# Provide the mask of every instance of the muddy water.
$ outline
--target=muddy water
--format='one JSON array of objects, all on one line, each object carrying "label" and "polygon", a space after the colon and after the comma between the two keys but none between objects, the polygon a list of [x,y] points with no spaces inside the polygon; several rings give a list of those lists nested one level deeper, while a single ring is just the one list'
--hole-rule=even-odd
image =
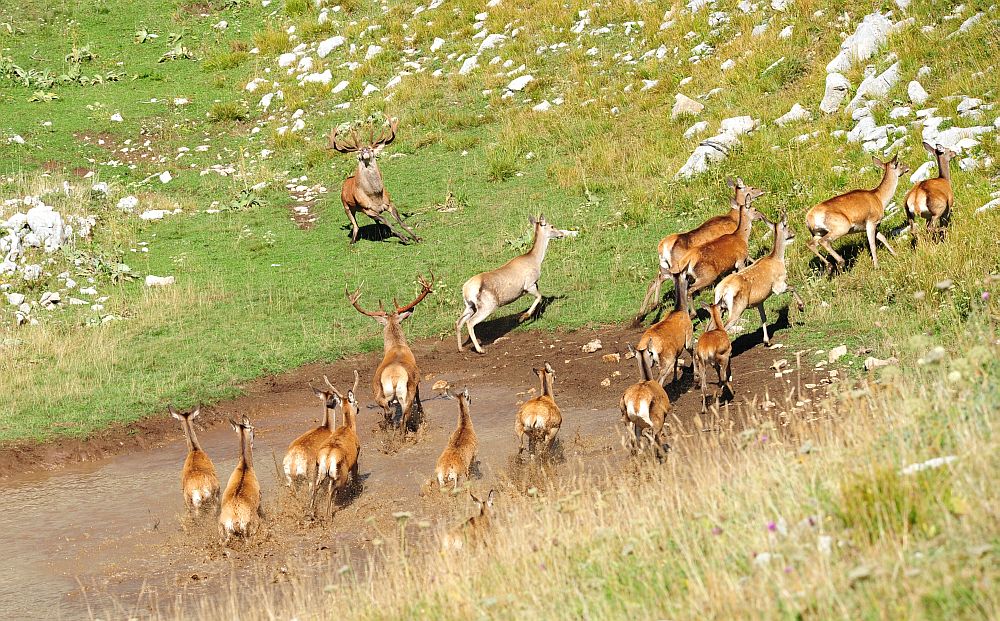
[{"label": "muddy water", "polygon": [[[279,489],[273,455],[279,460],[290,441],[320,420],[321,408],[305,390],[276,400],[250,413],[257,428],[254,455],[272,526],[264,548],[248,555],[227,557],[215,541],[213,524],[203,523],[195,536],[188,536],[182,525],[183,506],[178,475],[187,449],[181,439],[156,448],[87,464],[70,466],[57,472],[11,479],[0,486],[0,530],[3,534],[5,580],[0,581],[0,617],[14,619],[87,617],[107,612],[111,600],[122,602],[113,608],[121,615],[143,615],[158,609],[177,592],[211,593],[230,580],[236,565],[262,562],[277,567],[292,557],[303,562],[328,563],[333,545],[362,546],[357,525],[370,515],[389,519],[393,511],[410,510],[421,516],[453,518],[467,507],[436,493],[424,495],[437,458],[456,422],[457,402],[432,397],[430,381],[422,386],[426,422],[416,440],[396,446],[391,435],[374,430],[380,411],[362,406],[361,419],[363,491],[353,503],[323,526],[296,528],[297,516],[290,517],[277,508]],[[483,385],[489,377],[472,378],[460,372],[436,377],[472,386],[472,412],[480,442],[478,487],[492,485],[503,476],[517,445],[512,428],[519,393],[532,386],[530,378],[517,388]],[[614,403],[598,408],[583,405],[563,407],[565,423],[560,435],[569,462],[584,453],[604,453],[616,443]],[[237,460],[237,436],[226,424],[199,432],[202,447],[214,459],[223,487]]]}]

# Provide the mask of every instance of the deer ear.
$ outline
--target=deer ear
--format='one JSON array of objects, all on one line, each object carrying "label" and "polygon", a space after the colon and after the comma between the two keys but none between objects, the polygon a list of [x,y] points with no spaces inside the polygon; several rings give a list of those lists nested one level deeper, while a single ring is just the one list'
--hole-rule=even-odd
[{"label": "deer ear", "polygon": [[398,314],[398,317],[401,322],[402,321],[408,318],[412,315],[414,311],[412,309]]},{"label": "deer ear", "polygon": [[470,393],[468,387],[464,389],[462,394],[466,401],[469,402],[471,401]]},{"label": "deer ear", "polygon": [[929,143],[925,141],[926,142],[922,142],[922,144],[925,149],[926,150],[932,154],[936,153],[935,147],[931,146]]},{"label": "deer ear", "polygon": [[172,417],[178,420],[184,420],[184,418],[181,414],[177,412],[173,406],[172,405],[168,405],[168,410]]},{"label": "deer ear", "polygon": [[488,507],[492,508],[496,494],[495,490],[491,489],[488,495],[486,503]]},{"label": "deer ear", "polygon": [[551,365],[547,362],[546,362],[544,367],[547,372],[551,374],[555,374],[555,372]]},{"label": "deer ear", "polygon": [[353,390],[349,390],[347,394],[347,398],[350,403],[355,404],[357,403]]},{"label": "deer ear", "polygon": [[193,411],[189,415],[191,419],[193,419],[200,415],[200,410],[201,404],[198,404]]},{"label": "deer ear", "polygon": [[738,187],[735,180],[731,177],[726,177],[726,183],[730,188],[734,189]]},{"label": "deer ear", "polygon": [[240,426],[237,422],[232,419],[228,419],[234,431],[239,431],[240,427]]},{"label": "deer ear", "polygon": [[316,387],[310,386],[315,396],[321,400],[326,401],[328,397],[328,393]]},{"label": "deer ear", "polygon": [[881,160],[877,157],[876,156],[872,156],[872,160],[875,165],[881,167],[885,167],[886,163]]},{"label": "deer ear", "polygon": [[536,224],[536,220],[534,216],[529,216],[529,222],[531,225],[535,225]]}]

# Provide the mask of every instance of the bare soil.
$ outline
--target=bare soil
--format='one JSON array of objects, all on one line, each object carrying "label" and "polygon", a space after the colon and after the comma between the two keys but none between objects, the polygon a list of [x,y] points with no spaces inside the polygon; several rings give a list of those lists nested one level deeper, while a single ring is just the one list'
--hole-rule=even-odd
[{"label": "bare soil", "polygon": [[[373,551],[398,532],[399,512],[406,512],[427,536],[468,516],[473,508],[466,494],[442,493],[431,480],[435,462],[457,421],[457,404],[433,389],[434,384],[471,389],[472,414],[480,445],[473,488],[484,495],[492,487],[504,493],[521,493],[544,478],[580,474],[585,461],[593,473],[629,458],[621,443],[618,403],[624,388],[639,378],[635,362],[625,359],[626,344],[636,341],[642,329],[605,328],[564,333],[513,332],[489,344],[486,355],[456,351],[454,339],[420,341],[411,345],[424,373],[420,387],[424,413],[420,430],[405,437],[381,427],[382,412],[370,406],[370,377],[379,360],[376,355],[356,356],[328,364],[317,363],[249,384],[244,397],[203,409],[199,438],[216,465],[223,486],[237,459],[237,435],[219,421],[246,413],[256,424],[255,467],[263,489],[266,518],[257,536],[224,549],[219,543],[214,517],[193,520],[184,513],[178,478],[186,450],[179,426],[167,414],[107,431],[91,439],[6,448],[0,455],[0,466],[8,477],[0,486],[0,525],[10,546],[5,563],[9,578],[0,588],[0,609],[19,618],[99,614],[144,616],[213,592],[235,579],[266,579],[278,583],[301,573],[350,567],[363,572]],[[323,409],[307,384],[321,385],[324,373],[343,390],[351,386],[354,369],[361,371],[361,481],[354,493],[339,499],[335,515],[309,516],[304,489],[295,495],[280,482],[276,467],[290,441],[319,422]],[[565,420],[553,456],[541,471],[519,460],[512,421],[519,404],[537,393],[537,380],[531,370],[547,361],[556,369],[555,392]],[[776,358],[796,358],[791,351],[764,349],[758,332],[735,340],[733,401],[777,399],[797,383],[818,381],[814,369],[778,378],[772,365]],[[701,399],[689,372],[669,392],[674,405],[671,434],[702,432]],[[583,353],[581,347],[596,338],[604,347],[593,353]],[[25,474],[24,464],[40,464],[46,469]]]}]

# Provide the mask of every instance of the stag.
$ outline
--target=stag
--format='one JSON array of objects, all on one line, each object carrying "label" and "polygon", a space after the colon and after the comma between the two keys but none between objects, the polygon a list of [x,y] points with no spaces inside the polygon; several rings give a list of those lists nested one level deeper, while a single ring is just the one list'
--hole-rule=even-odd
[{"label": "stag", "polygon": [[382,408],[387,422],[392,419],[393,405],[397,406],[402,410],[401,429],[405,432],[408,428],[413,406],[420,407],[419,388],[420,372],[413,354],[408,345],[400,323],[410,317],[414,309],[432,290],[434,277],[432,273],[430,282],[419,276],[422,291],[414,300],[405,306],[401,306],[393,298],[394,310],[386,311],[382,302],[379,302],[379,311],[367,311],[357,303],[361,295],[360,287],[352,294],[344,289],[349,301],[358,312],[374,319],[384,327],[384,356],[373,377],[372,385],[374,400]]},{"label": "stag", "polygon": [[[356,129],[350,129],[350,142],[341,140],[338,127],[332,131],[329,140],[329,148],[341,153],[356,153],[358,162],[357,170],[345,180],[342,187],[341,198],[343,206],[352,226],[351,244],[356,243],[359,233],[359,228],[356,213],[360,211],[375,221],[385,226],[404,244],[422,241],[403,221],[383,183],[382,175],[377,163],[377,157],[385,147],[394,141],[399,119],[392,119],[388,128],[383,128],[376,140],[373,127],[370,132],[368,144],[363,144],[359,137]],[[392,215],[406,233],[401,233],[386,216],[386,212]]]}]

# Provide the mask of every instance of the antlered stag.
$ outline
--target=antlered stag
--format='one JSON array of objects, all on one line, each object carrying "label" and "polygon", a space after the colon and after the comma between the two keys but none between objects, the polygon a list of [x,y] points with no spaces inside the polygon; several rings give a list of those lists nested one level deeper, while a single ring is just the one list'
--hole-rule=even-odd
[{"label": "antlered stag", "polygon": [[[355,214],[360,211],[375,221],[387,227],[403,244],[422,241],[403,221],[384,186],[382,175],[377,163],[377,157],[395,138],[399,119],[392,119],[387,132],[384,128],[376,140],[374,133],[374,127],[370,133],[368,144],[362,144],[355,129],[350,130],[352,142],[344,142],[339,135],[339,127],[332,131],[329,140],[329,148],[341,153],[357,153],[358,166],[355,172],[343,182],[341,196],[343,207],[352,225],[351,244],[356,242],[360,231]],[[387,211],[406,232],[406,235],[397,230],[385,215]]]},{"label": "antlered stag", "polygon": [[400,307],[394,298],[394,310],[386,312],[381,301],[379,303],[380,311],[366,311],[358,303],[361,293],[360,286],[352,295],[345,288],[345,293],[353,306],[358,312],[374,319],[384,327],[384,356],[374,375],[372,382],[373,395],[376,402],[382,409],[387,422],[391,421],[394,408],[389,407],[395,404],[401,409],[401,429],[407,432],[414,405],[420,408],[419,388],[420,372],[413,354],[408,345],[400,324],[411,315],[415,306],[419,304],[432,290],[434,277],[432,273],[430,282],[419,276],[422,291],[412,302]]}]

